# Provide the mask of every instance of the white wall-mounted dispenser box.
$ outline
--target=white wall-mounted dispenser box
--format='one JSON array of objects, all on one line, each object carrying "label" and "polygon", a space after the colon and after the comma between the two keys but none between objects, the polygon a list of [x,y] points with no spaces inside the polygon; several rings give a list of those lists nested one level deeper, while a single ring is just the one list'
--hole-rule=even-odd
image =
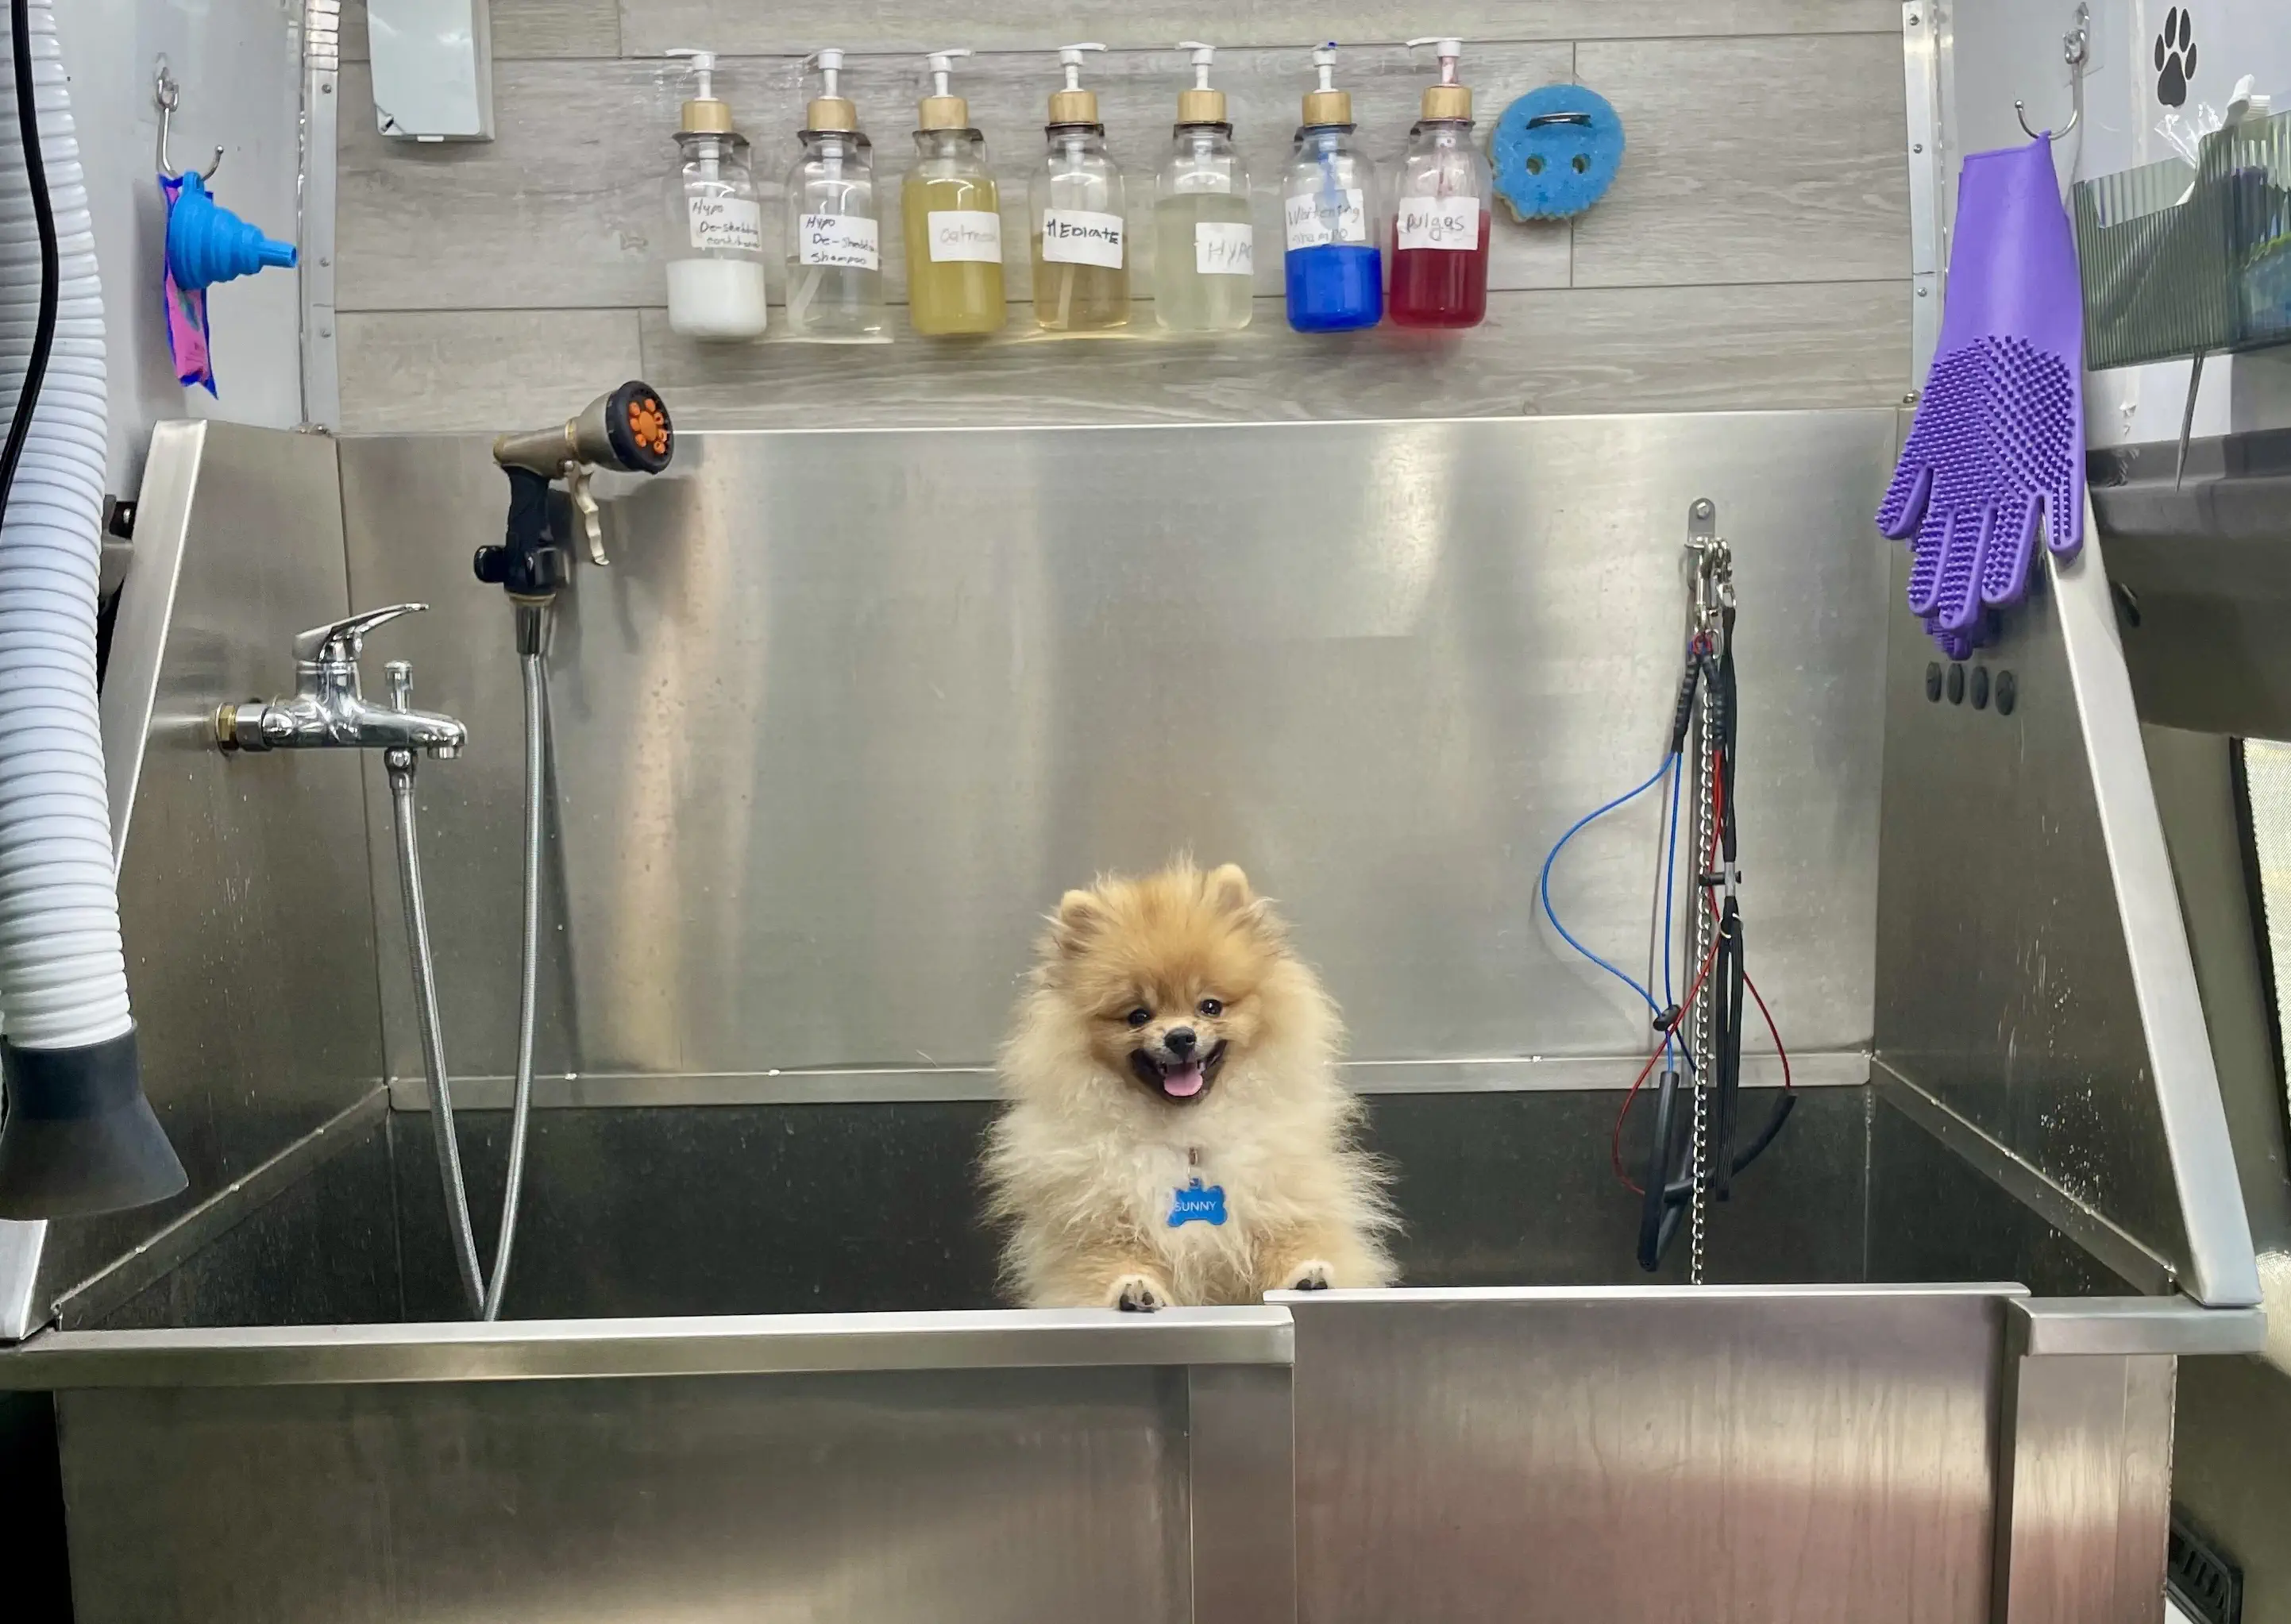
[{"label": "white wall-mounted dispenser box", "polygon": [[371,66],[377,127],[386,136],[421,141],[489,141],[494,136],[488,0],[368,0]]}]

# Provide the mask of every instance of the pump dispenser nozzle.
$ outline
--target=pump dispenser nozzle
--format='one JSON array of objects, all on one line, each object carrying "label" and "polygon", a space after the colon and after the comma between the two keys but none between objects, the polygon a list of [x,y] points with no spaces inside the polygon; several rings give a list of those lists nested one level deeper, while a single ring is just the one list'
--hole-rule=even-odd
[{"label": "pump dispenser nozzle", "polygon": [[1450,37],[1423,36],[1406,42],[1411,51],[1433,46],[1441,64],[1441,80],[1423,92],[1420,105],[1420,117],[1425,120],[1470,120],[1472,112],[1471,92],[1459,82],[1458,68],[1463,41]]},{"label": "pump dispenser nozzle", "polygon": [[1222,125],[1227,123],[1226,97],[1223,92],[1210,88],[1209,81],[1215,47],[1206,43],[1196,41],[1180,41],[1176,48],[1190,52],[1194,78],[1194,87],[1180,93],[1178,122],[1181,125]]},{"label": "pump dispenser nozzle", "polygon": [[712,78],[717,54],[711,51],[691,48],[673,48],[663,53],[672,59],[685,59],[696,82],[696,95],[683,102],[681,128],[685,133],[725,134],[733,132],[729,106],[712,95]]},{"label": "pump dispenser nozzle", "polygon": [[969,48],[950,48],[927,53],[925,59],[931,83],[931,92],[919,103],[919,130],[956,130],[968,128],[970,122],[966,100],[952,92],[951,77],[955,60],[973,55]]},{"label": "pump dispenser nozzle", "polygon": [[1065,74],[1064,88],[1051,94],[1049,109],[1049,124],[1052,126],[1065,125],[1096,125],[1099,123],[1097,99],[1094,92],[1081,88],[1080,74],[1085,52],[1106,51],[1104,44],[1086,42],[1062,46],[1057,54]]},{"label": "pump dispenser nozzle", "polygon": [[1333,76],[1337,56],[1337,42],[1330,41],[1313,49],[1312,59],[1318,73],[1318,86],[1303,99],[1302,123],[1306,126],[1350,125],[1353,121],[1349,93],[1335,88]]},{"label": "pump dispenser nozzle", "polygon": [[806,126],[808,130],[828,132],[855,132],[857,128],[856,106],[840,94],[839,83],[845,53],[840,49],[828,48],[814,52],[804,60],[804,68],[820,73],[823,93],[808,101]]}]

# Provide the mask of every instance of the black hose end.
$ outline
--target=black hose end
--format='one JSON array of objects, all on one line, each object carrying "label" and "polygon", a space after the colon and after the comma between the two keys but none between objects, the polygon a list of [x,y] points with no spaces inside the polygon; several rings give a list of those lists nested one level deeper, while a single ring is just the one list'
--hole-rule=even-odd
[{"label": "black hose end", "polygon": [[6,1113],[0,1124],[0,1218],[26,1219],[77,1217],[142,1206],[173,1196],[188,1187],[188,1176],[141,1089],[136,1035],[133,1028],[115,1039],[71,1049],[29,1049],[0,1039],[0,1086],[4,1086]]}]

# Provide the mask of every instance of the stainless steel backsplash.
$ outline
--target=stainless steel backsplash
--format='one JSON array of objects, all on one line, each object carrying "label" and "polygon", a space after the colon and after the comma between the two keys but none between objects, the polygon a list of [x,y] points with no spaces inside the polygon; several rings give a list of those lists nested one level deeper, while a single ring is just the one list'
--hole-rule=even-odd
[{"label": "stainless steel backsplash", "polygon": [[[1384,1063],[1627,1056],[1642,1051],[1648,1015],[1619,984],[1565,950],[1535,906],[1539,864],[1571,822],[1651,774],[1662,755],[1681,649],[1687,504],[1714,499],[1740,582],[1741,808],[1751,967],[1795,1051],[1862,1050],[1870,1038],[1887,560],[1869,519],[1894,445],[1891,411],[1858,412],[1225,427],[690,434],[667,476],[606,491],[611,569],[581,568],[561,610],[555,654],[555,824],[540,1056],[563,1098],[804,1097],[805,1080],[769,1074],[850,1067],[886,1075],[837,1082],[848,1097],[976,1094],[999,1040],[1044,910],[1097,871],[1151,866],[1181,849],[1242,864],[1280,904],[1347,1013],[1355,1059]],[[499,535],[508,492],[480,438],[391,436],[341,444],[352,602],[430,601],[434,612],[392,627],[373,657],[412,656],[420,703],[470,721],[468,755],[422,768],[423,836],[453,1073],[504,1073],[514,1041],[519,695],[507,603],[470,576],[471,551]],[[1561,916],[1604,953],[1644,971],[1659,818],[1653,794],[1580,836],[1552,884]],[[391,1074],[420,1078],[397,909],[377,909]],[[380,772],[367,765],[376,896],[395,894]]]}]

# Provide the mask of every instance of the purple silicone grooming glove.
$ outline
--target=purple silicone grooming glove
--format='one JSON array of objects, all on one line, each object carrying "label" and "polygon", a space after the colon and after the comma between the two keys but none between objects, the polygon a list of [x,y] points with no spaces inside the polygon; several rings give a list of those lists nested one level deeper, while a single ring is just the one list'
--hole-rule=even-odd
[{"label": "purple silicone grooming glove", "polygon": [[2060,200],[2046,135],[2025,146],[1973,155],[1964,162],[1944,314],[1935,358],[1877,520],[1883,533],[1913,546],[1908,603],[1951,658],[1964,658],[1982,639],[1986,609],[2014,604],[2024,596],[2039,529],[2055,555],[2071,558],[2081,546],[2084,520],[2084,431],[2080,288],[2070,221]]}]

